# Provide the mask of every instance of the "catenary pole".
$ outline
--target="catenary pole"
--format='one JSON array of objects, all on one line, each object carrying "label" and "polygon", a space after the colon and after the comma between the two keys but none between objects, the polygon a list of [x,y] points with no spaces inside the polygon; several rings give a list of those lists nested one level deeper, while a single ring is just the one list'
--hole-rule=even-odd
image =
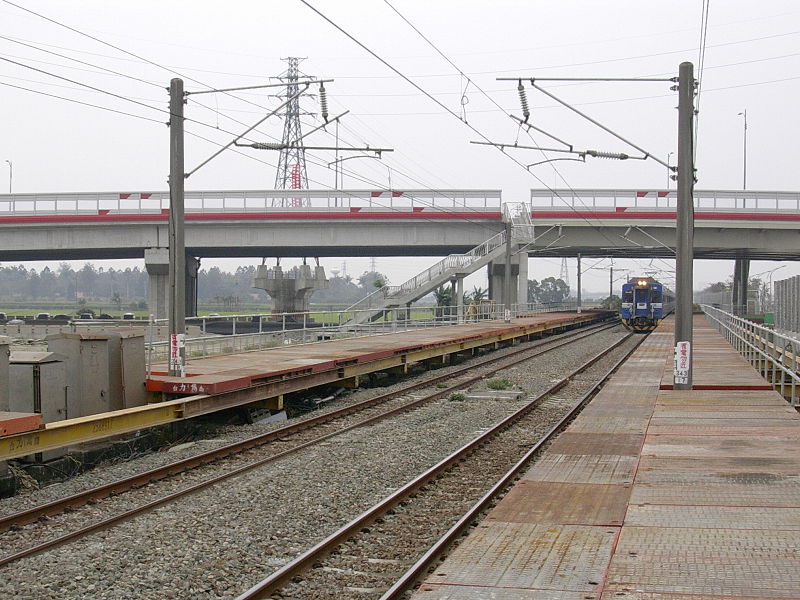
[{"label": "catenary pole", "polygon": [[170,198],[169,223],[169,284],[170,288],[169,311],[170,352],[169,367],[169,375],[181,377],[185,375],[185,305],[186,283],[184,221],[184,100],[183,79],[175,78],[170,81],[170,170],[169,180]]},{"label": "catenary pole", "polygon": [[512,250],[512,223],[510,213],[506,215],[505,234],[506,249],[505,254],[503,298],[504,307],[506,314],[510,316],[510,312],[512,309],[511,297],[512,293],[512,277],[511,272]]},{"label": "catenary pole", "polygon": [[[692,386],[692,360],[691,353],[692,331],[693,238],[694,219],[693,208],[694,164],[693,157],[693,141],[694,93],[695,85],[692,62],[680,63],[678,90],[679,99],[678,134],[677,233],[676,262],[676,313],[674,337],[676,350],[676,360],[674,380],[674,390],[690,390]],[[681,352],[685,353],[681,359]]]},{"label": "catenary pole", "polygon": [[581,313],[582,309],[582,291],[581,289],[582,285],[581,280],[582,276],[581,267],[581,255],[579,252],[577,255],[577,313]]}]

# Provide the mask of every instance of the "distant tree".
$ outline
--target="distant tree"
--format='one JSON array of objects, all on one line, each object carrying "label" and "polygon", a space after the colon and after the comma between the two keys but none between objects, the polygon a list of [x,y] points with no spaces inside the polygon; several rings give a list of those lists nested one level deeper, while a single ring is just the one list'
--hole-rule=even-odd
[{"label": "distant tree", "polygon": [[611,295],[601,301],[600,306],[602,308],[610,310],[619,311],[621,307],[621,298],[617,295]]},{"label": "distant tree", "polygon": [[731,288],[730,284],[725,282],[719,282],[713,283],[704,288],[703,292],[710,292],[714,293],[726,291],[730,290]]},{"label": "distant tree", "polygon": [[540,286],[538,281],[534,279],[535,280],[528,280],[527,285],[527,301],[530,303],[535,303],[540,301],[541,291]]},{"label": "distant tree", "polygon": [[387,276],[381,273],[374,271],[369,271],[363,273],[358,279],[358,286],[367,294],[374,292],[376,288],[381,288],[388,284],[389,280]]},{"label": "distant tree", "polygon": [[564,301],[569,295],[569,287],[563,280],[552,277],[548,277],[539,283],[537,280],[528,280],[528,302],[541,303],[559,303]]},{"label": "distant tree", "polygon": [[480,303],[480,301],[486,299],[488,296],[488,289],[479,287],[480,286],[474,286],[472,292],[466,293],[464,296],[463,302],[465,305],[473,302]]},{"label": "distant tree", "polygon": [[441,286],[433,291],[434,298],[438,307],[451,306],[453,299],[452,291],[452,287],[448,286]]}]

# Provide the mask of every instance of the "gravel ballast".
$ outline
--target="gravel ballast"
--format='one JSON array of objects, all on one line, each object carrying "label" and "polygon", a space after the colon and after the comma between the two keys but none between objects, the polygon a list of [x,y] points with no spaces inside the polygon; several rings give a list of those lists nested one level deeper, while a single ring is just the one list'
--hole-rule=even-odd
[{"label": "gravel ballast", "polygon": [[[232,598],[245,589],[473,437],[523,404],[519,401],[467,400],[456,402],[443,399],[374,425],[350,431],[212,488],[191,495],[105,531],[4,567],[0,593],[18,598]],[[530,396],[537,393],[623,335],[617,327],[499,374]],[[95,476],[91,484],[67,482],[61,486],[98,485],[97,477],[117,478],[129,463],[84,476]],[[248,427],[246,433],[228,432],[239,439],[256,434],[255,428],[272,429],[280,423]],[[21,544],[27,541],[25,529],[9,533]],[[42,502],[42,491],[25,495],[28,502]],[[95,520],[100,513],[80,513],[81,519]],[[174,479],[189,481],[189,473]],[[208,444],[231,442],[231,437]],[[163,452],[145,459],[163,458]],[[91,510],[102,511],[101,502]],[[174,454],[164,462],[176,460]]]}]

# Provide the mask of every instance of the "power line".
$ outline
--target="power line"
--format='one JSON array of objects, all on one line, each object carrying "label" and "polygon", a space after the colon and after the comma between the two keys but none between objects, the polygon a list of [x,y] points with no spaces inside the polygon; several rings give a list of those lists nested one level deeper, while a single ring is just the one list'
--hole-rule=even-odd
[{"label": "power line", "polygon": [[13,88],[69,102],[110,112],[128,116],[160,124],[164,123],[159,120],[115,109],[61,96],[8,83],[0,81],[0,85],[2,85]]},{"label": "power line", "polygon": [[693,161],[695,160],[697,151],[699,130],[700,112],[700,103],[705,62],[705,56],[709,15],[710,0],[703,0],[701,15],[700,36],[696,98],[695,102],[696,112],[697,115],[694,121],[694,137],[692,145],[693,149]]},{"label": "power line", "polygon": [[145,103],[105,90],[59,75],[1,56],[0,60],[50,76],[100,93],[114,97],[121,100],[164,113],[169,114],[167,110],[161,109]]},{"label": "power line", "polygon": [[[306,0],[300,1],[343,34],[383,64],[425,95],[434,102],[469,128],[487,142],[492,141],[480,131],[468,122],[464,120],[445,105],[373,51],[313,6]],[[551,188],[539,177],[535,174],[530,172],[525,166],[514,157],[509,155],[502,150],[498,148],[499,151],[522,168],[544,186],[558,196],[557,192]],[[586,223],[595,229],[604,237],[612,242],[601,229],[591,223],[585,216],[580,216]],[[573,205],[569,207],[577,214],[579,214]]]},{"label": "power line", "polygon": [[[454,68],[458,71],[460,75],[466,79],[467,85],[471,83],[488,99],[498,108],[504,112],[509,118],[513,119],[514,117],[504,109],[487,93],[482,88],[476,84],[451,60],[428,38],[392,5],[388,0],[383,1],[412,28],[417,34],[431,46]],[[553,170],[567,186],[573,194],[573,198],[577,198],[585,208],[589,208],[584,201],[575,191],[563,175],[554,164],[550,163],[550,165]],[[607,240],[612,243],[612,241],[601,228],[594,225],[585,216],[581,215],[581,217],[587,224],[591,226]],[[531,175],[560,198],[559,194],[547,186],[542,179],[532,172],[526,167],[524,167],[527,173]],[[527,130],[529,136],[535,142],[529,127]],[[541,152],[545,159],[549,160],[548,156],[543,150]],[[578,211],[571,207],[574,213],[579,215]],[[459,118],[466,124],[466,119]],[[523,105],[525,100],[523,95]]]},{"label": "power line", "polygon": [[26,47],[50,54],[88,66],[119,76],[160,88],[164,87],[156,83],[104,67],[49,50],[44,49],[31,44],[16,40],[7,36],[0,35],[0,39],[4,39],[13,43],[19,44]]}]

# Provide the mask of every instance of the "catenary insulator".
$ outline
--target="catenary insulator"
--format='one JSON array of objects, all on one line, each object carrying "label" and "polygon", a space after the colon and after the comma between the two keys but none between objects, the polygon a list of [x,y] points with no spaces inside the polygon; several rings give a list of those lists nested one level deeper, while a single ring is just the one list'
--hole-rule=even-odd
[{"label": "catenary insulator", "polygon": [[320,103],[323,120],[327,123],[328,121],[328,110],[326,90],[323,83],[320,83],[319,94],[320,92]]},{"label": "catenary insulator", "polygon": [[530,112],[525,90],[523,85],[520,80],[517,87],[520,99],[523,114],[525,123],[527,122],[530,115]]},{"label": "catenary insulator", "polygon": [[615,159],[620,160],[625,160],[629,158],[628,154],[620,153],[604,152],[600,151],[590,150],[585,153],[591,156],[597,158]]}]

